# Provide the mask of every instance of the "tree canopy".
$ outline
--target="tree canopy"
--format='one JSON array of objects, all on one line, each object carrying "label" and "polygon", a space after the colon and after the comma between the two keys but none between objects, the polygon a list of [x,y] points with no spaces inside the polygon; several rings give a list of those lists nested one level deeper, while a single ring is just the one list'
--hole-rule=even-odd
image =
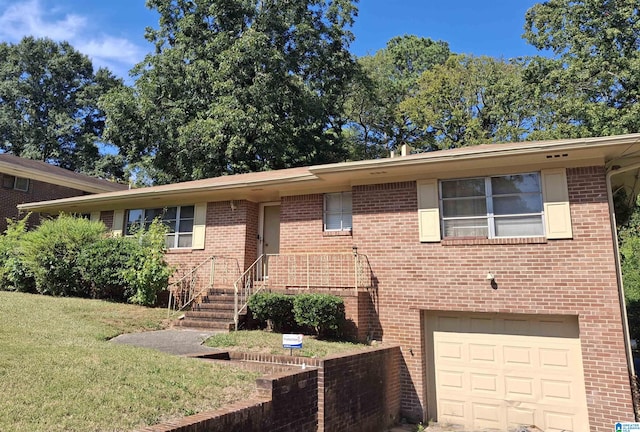
[{"label": "tree canopy", "polygon": [[109,90],[120,86],[122,82],[105,69],[100,69],[95,73],[88,57],[78,52],[66,42],[57,43],[51,40],[27,37],[16,44],[0,43],[0,149],[18,156],[45,161],[72,170],[107,177],[121,178],[123,174],[121,157],[101,155],[98,147],[104,127],[105,115],[97,106],[99,96]]},{"label": "tree canopy", "polygon": [[635,0],[607,0],[595,2],[591,0],[549,0],[532,7],[526,14],[525,39],[539,50],[547,50],[551,57],[536,57],[531,59],[527,72],[527,82],[529,86],[537,86],[548,107],[548,115],[546,133],[536,135],[537,138],[555,138],[577,136],[602,136],[640,131],[640,4]]},{"label": "tree canopy", "polygon": [[351,90],[347,106],[347,115],[350,121],[349,128],[352,133],[352,157],[358,159],[386,156],[389,151],[402,145],[422,146],[426,137],[425,130],[416,126],[400,107],[401,103],[416,91],[421,74],[446,61],[450,53],[448,44],[443,41],[436,41],[411,35],[391,38],[385,47],[373,55],[359,58],[360,75]]},{"label": "tree canopy", "polygon": [[524,139],[534,126],[536,110],[534,100],[523,83],[523,66],[515,61],[508,62],[484,56],[478,57],[463,55],[452,55],[444,64],[436,65],[422,74],[418,81],[415,93],[400,104],[400,109],[425,136],[421,146],[425,150],[434,150],[494,142],[517,141]]},{"label": "tree canopy", "polygon": [[117,89],[101,99],[108,116],[106,137],[149,178],[158,183],[174,182],[227,174],[257,171],[343,160],[346,156],[342,130],[344,124],[343,107],[346,92],[355,74],[355,61],[347,49],[353,37],[349,29],[357,11],[352,0],[224,0],[148,0],[147,5],[160,13],[159,29],[147,29],[146,37],[155,44],[155,52],[134,68],[135,86]]}]

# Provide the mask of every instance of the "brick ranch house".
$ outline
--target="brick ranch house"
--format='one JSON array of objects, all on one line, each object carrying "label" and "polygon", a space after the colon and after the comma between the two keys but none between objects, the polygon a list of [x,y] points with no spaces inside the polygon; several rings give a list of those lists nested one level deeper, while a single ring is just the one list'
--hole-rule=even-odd
[{"label": "brick ranch house", "polygon": [[[20,216],[16,206],[25,203],[64,198],[82,195],[123,190],[128,188],[127,186],[77,173],[40,161],[21,158],[10,154],[0,154],[0,232],[4,232],[7,226],[6,218],[14,219]],[[30,221],[35,224],[38,220],[38,215],[34,214]]]},{"label": "brick ranch house", "polygon": [[[126,234],[131,225],[159,215],[176,231],[168,236],[168,260],[183,269],[210,268],[208,280],[219,289],[238,287],[241,308],[243,292],[260,286],[292,292],[311,291],[333,292],[343,296],[355,335],[401,345],[401,415],[416,420],[434,420],[477,428],[506,428],[534,424],[546,431],[610,431],[615,422],[635,420],[630,384],[633,372],[619,270],[611,191],[623,187],[633,194],[640,160],[640,134],[611,137],[487,145],[374,160],[350,162],[239,175],[22,205],[20,209],[47,212],[86,212],[111,227],[115,234]],[[187,324],[216,317],[207,304],[216,300],[211,288],[187,314]]]}]

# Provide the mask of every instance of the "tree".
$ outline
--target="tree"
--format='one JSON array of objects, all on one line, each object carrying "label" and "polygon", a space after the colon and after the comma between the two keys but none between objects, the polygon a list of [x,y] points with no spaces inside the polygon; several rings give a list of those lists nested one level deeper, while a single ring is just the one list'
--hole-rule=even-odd
[{"label": "tree", "polygon": [[420,147],[425,138],[424,130],[415,126],[399,107],[401,103],[416,91],[418,79],[422,73],[436,65],[444,63],[450,54],[448,43],[441,41],[436,41],[411,35],[391,38],[385,47],[371,56],[365,56],[358,59],[361,74],[360,79],[355,81],[348,100],[347,111],[350,121],[350,131],[353,143],[352,158],[357,159],[373,158],[386,155],[388,151],[399,147],[403,144],[409,144]]},{"label": "tree", "polygon": [[121,82],[105,69],[100,69],[94,74],[91,61],[66,42],[57,43],[49,39],[38,39],[27,37],[17,44],[0,43],[0,149],[18,156],[49,162],[71,170],[111,177],[122,177],[122,161],[117,156],[101,157],[98,145],[101,139],[105,120],[104,113],[96,106],[99,96],[109,90],[120,86]]},{"label": "tree", "polygon": [[343,160],[346,156],[342,135],[344,98],[355,71],[355,62],[347,49],[353,37],[348,28],[352,24],[356,9],[352,0],[147,0],[147,6],[160,12],[159,29],[147,29],[147,39],[155,44],[156,50],[132,70],[136,79],[134,89],[116,89],[101,100],[108,115],[106,135],[132,163],[140,167],[142,174],[156,183],[182,181],[220,175],[282,168]]},{"label": "tree", "polygon": [[527,72],[527,83],[536,86],[549,108],[546,133],[536,135],[539,138],[598,136],[635,132],[640,129],[640,6],[636,0],[551,0],[534,5],[526,14],[525,39],[539,50],[547,50],[552,54],[551,58],[537,57],[531,59]]},{"label": "tree", "polygon": [[507,62],[489,57],[476,57],[464,55],[452,55],[444,64],[435,66],[423,73],[418,82],[416,94],[401,103],[400,108],[413,124],[420,128],[428,138],[424,140],[423,150],[431,150],[494,142],[517,141],[525,138],[534,121],[535,105],[532,98],[527,94],[522,81],[522,66],[516,62]]}]

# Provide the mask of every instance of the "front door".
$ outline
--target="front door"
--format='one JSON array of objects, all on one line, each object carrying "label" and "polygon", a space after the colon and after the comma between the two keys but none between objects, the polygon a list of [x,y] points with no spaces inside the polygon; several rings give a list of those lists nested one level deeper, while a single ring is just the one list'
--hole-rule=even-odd
[{"label": "front door", "polygon": [[274,255],[279,253],[280,232],[280,207],[279,203],[266,203],[261,205],[259,233],[259,254],[264,254],[265,256],[262,267],[258,269],[259,277],[268,276],[268,267],[269,255]]},{"label": "front door", "polygon": [[263,220],[262,253],[266,255],[279,253],[280,231],[280,205],[264,205]]}]

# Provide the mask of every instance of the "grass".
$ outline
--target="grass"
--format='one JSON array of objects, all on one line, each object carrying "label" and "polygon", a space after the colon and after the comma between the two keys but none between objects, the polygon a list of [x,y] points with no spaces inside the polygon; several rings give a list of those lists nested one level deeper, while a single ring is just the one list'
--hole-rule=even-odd
[{"label": "grass", "polygon": [[177,357],[150,350],[112,343],[106,340],[121,333],[162,328],[167,311],[91,300],[50,297],[17,293],[0,292],[0,410],[0,431],[114,431],[129,430],[219,407],[254,393],[257,374],[228,367],[208,364],[198,360]]},{"label": "grass", "polygon": [[[240,331],[227,334],[222,334],[214,335],[204,343],[209,346],[234,351],[254,352],[281,355],[288,355],[291,350],[282,348],[282,334],[255,330],[257,331]],[[319,340],[314,336],[304,336],[302,349],[294,349],[293,354],[297,356],[314,358],[315,357],[323,357],[334,354],[357,350],[368,349],[369,345],[346,342],[340,342]]]}]

